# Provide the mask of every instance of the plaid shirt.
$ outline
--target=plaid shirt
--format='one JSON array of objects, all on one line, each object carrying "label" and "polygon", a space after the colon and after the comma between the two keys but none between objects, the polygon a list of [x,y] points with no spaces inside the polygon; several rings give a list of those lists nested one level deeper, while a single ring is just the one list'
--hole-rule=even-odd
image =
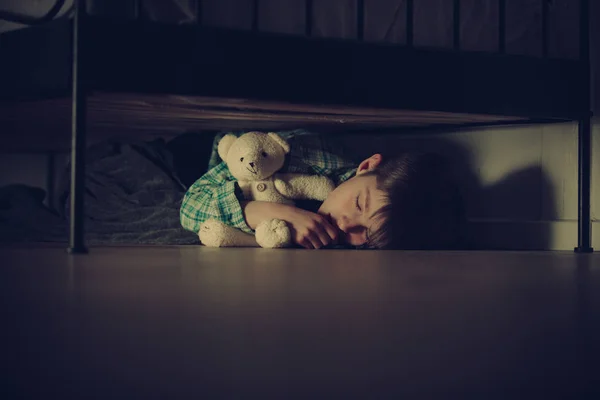
[{"label": "plaid shirt", "polygon": [[[180,210],[180,220],[183,227],[187,230],[195,232],[199,231],[200,224],[209,219],[215,219],[253,235],[254,231],[246,223],[240,203],[244,197],[225,163],[219,158],[217,149],[219,140],[227,133],[221,133],[214,138],[212,154],[208,165],[209,170],[189,188],[183,199]],[[286,157],[286,161],[280,172],[314,174],[326,176],[333,180],[336,186],[353,176],[356,171],[356,163],[344,154],[344,150],[339,143],[332,143],[321,136],[302,130],[277,132],[290,143],[291,151]],[[232,133],[239,137],[243,132]]]}]

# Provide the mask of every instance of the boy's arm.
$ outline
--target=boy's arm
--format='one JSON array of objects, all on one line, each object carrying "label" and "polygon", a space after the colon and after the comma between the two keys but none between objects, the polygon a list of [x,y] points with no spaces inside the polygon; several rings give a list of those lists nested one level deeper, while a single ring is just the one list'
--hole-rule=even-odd
[{"label": "boy's arm", "polygon": [[279,203],[275,203],[260,201],[243,201],[241,204],[246,222],[251,229],[255,230],[260,223],[266,220],[277,218],[287,221],[290,210],[296,207]]},{"label": "boy's arm", "polygon": [[184,196],[180,210],[180,222],[184,229],[198,233],[202,223],[209,219],[215,219],[227,225],[238,228],[248,233],[253,233],[252,229],[246,223],[239,199],[236,194],[236,182],[230,173],[225,163],[221,163],[209,171],[194,183],[188,190]]},{"label": "boy's arm", "polygon": [[308,248],[320,248],[337,242],[339,238],[339,233],[332,223],[327,217],[286,204],[257,201],[241,202],[249,226],[255,230],[259,223],[265,220],[276,218],[287,222],[291,230],[293,242],[303,247]]}]

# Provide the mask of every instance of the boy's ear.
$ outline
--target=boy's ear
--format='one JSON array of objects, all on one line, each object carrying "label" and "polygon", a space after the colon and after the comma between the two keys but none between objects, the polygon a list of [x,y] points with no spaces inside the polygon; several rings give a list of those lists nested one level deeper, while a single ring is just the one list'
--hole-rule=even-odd
[{"label": "boy's ear", "polygon": [[382,155],[377,153],[366,159],[362,161],[359,165],[357,169],[356,175],[360,175],[373,170],[379,166],[382,160]]},{"label": "boy's ear", "polygon": [[231,146],[237,139],[236,135],[231,134],[227,134],[219,141],[218,146],[218,153],[221,159],[226,162],[227,155]]}]

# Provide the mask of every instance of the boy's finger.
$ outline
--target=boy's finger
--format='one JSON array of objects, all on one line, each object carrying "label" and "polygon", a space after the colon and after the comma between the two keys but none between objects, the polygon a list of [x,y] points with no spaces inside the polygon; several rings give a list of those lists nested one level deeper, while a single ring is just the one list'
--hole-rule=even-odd
[{"label": "boy's finger", "polygon": [[335,225],[332,221],[330,217],[326,217],[325,221],[322,225],[324,228],[327,234],[331,239],[334,243],[338,239],[339,235],[339,231]]},{"label": "boy's finger", "polygon": [[325,229],[328,235],[331,239],[331,241],[337,241],[337,240],[339,236],[339,232],[337,228],[336,228],[331,224],[325,224]]},{"label": "boy's finger", "polygon": [[313,249],[313,246],[311,242],[308,238],[304,238],[304,239],[297,243],[301,246],[307,249]]},{"label": "boy's finger", "polygon": [[330,244],[333,240],[335,240],[332,236],[331,238],[331,233],[329,229],[326,228],[328,227],[320,227],[322,228],[317,231],[317,235],[319,240],[322,245],[322,246],[326,246]]},{"label": "boy's finger", "polygon": [[314,232],[310,234],[309,239],[309,240],[312,245],[314,249],[318,249],[322,247],[323,247],[323,243],[321,240],[321,239],[317,233]]}]

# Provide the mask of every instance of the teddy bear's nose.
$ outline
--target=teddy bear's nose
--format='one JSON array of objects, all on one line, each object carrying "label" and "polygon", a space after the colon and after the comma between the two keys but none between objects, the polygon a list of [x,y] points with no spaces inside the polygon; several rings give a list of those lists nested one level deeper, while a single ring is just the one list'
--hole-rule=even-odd
[{"label": "teddy bear's nose", "polygon": [[253,169],[255,164],[254,162],[250,162],[249,164]]}]

